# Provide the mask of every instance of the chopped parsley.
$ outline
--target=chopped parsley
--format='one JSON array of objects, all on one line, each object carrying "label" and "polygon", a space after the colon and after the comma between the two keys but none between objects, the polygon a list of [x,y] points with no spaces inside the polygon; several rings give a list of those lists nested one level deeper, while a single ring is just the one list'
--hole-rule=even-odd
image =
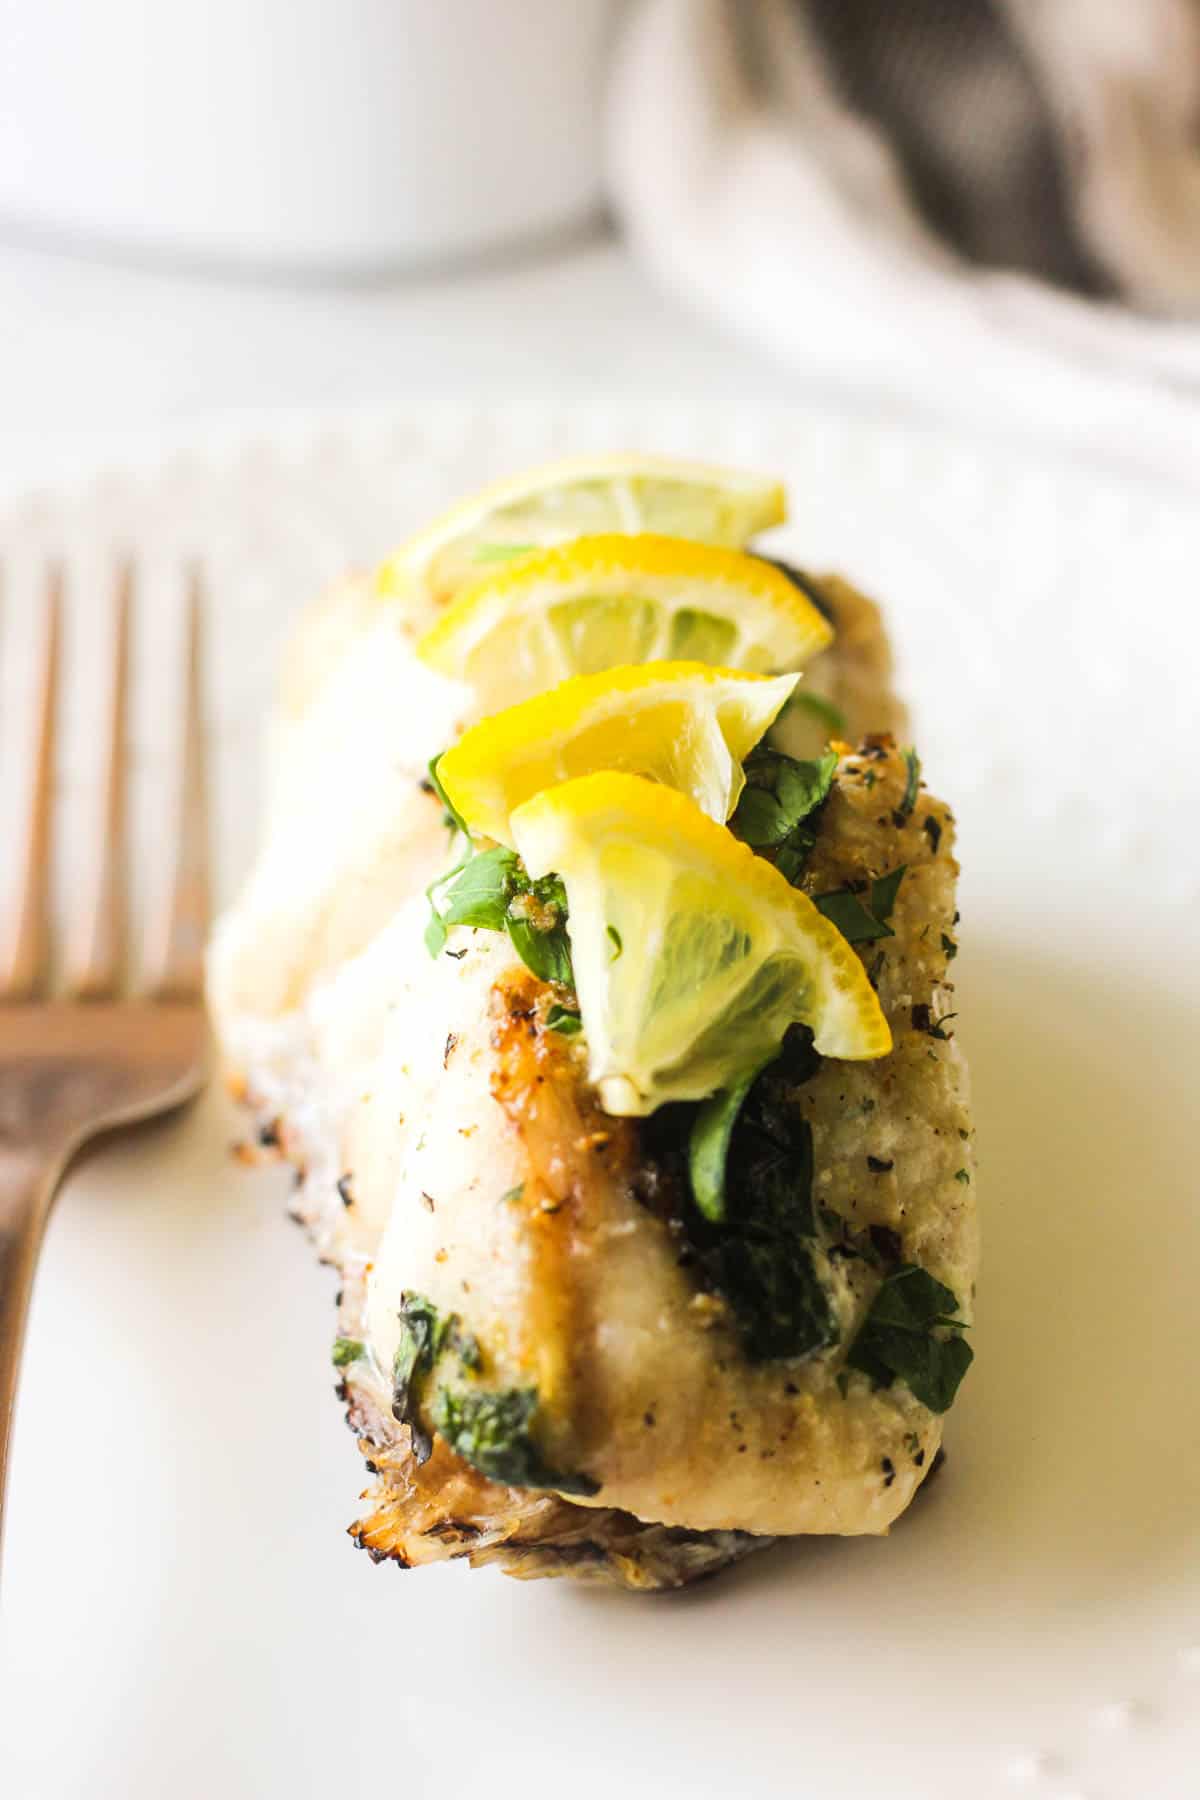
[{"label": "chopped parsley", "polygon": [[909,747],[903,753],[907,772],[905,789],[896,814],[898,822],[902,822],[910,816],[914,808],[918,797],[921,777],[921,762],[914,748]]},{"label": "chopped parsley", "polygon": [[730,830],[751,848],[773,863],[794,886],[816,841],[813,817],[830,792],[838,761],[835,751],[828,751],[816,760],[796,760],[776,750],[760,745],[751,750],[744,763],[745,786],[730,821]]},{"label": "chopped parsley", "polygon": [[501,1197],[501,1204],[518,1203],[524,1196],[525,1184],[521,1182],[507,1190]]},{"label": "chopped parsley", "polygon": [[[434,956],[444,947],[447,929],[455,924],[506,932],[522,961],[541,979],[570,987],[574,980],[566,928],[567,905],[564,886],[554,874],[531,882],[517,853],[500,846],[468,856],[430,887],[432,916],[426,931],[426,943]],[[440,907],[432,896],[439,887],[443,889]]]},{"label": "chopped parsley", "polygon": [[610,962],[618,960],[623,952],[623,941],[620,933],[616,927],[609,923],[606,927],[606,935],[612,947],[610,955]]},{"label": "chopped parsley", "polygon": [[532,1427],[540,1401],[536,1387],[493,1390],[455,1389],[442,1385],[431,1409],[434,1426],[455,1453],[491,1480],[513,1486],[553,1489],[565,1493],[594,1495],[600,1484],[580,1473],[570,1474],[553,1470],[544,1461],[533,1440]]},{"label": "chopped parsley", "polygon": [[941,932],[941,947],[948,961],[952,961],[956,956],[958,952],[958,947],[955,941],[948,936],[945,932]]},{"label": "chopped parsley", "polygon": [[[486,1390],[470,1384],[484,1364],[479,1341],[463,1327],[459,1314],[442,1312],[426,1297],[410,1291],[402,1295],[400,1313],[401,1332],[393,1363],[393,1416],[410,1429],[414,1460],[422,1465],[432,1453],[432,1437],[419,1418],[419,1390],[434,1369],[449,1374],[452,1357],[458,1384],[441,1380],[429,1414],[434,1429],[444,1437],[453,1451],[491,1479],[512,1485],[553,1488],[563,1492],[593,1494],[599,1485],[583,1475],[561,1474],[545,1465],[530,1434],[539,1401],[536,1388]],[[522,1196],[523,1183],[503,1196],[506,1201]]]},{"label": "chopped parsley", "polygon": [[545,1022],[547,1029],[554,1030],[565,1036],[578,1034],[582,1029],[582,1020],[578,1011],[557,1003],[553,1003],[547,1011]]},{"label": "chopped parsley", "polygon": [[866,1374],[876,1386],[887,1387],[897,1380],[905,1381],[917,1400],[934,1412],[944,1413],[951,1405],[974,1354],[961,1335],[966,1323],[952,1317],[959,1307],[954,1293],[917,1265],[906,1263],[885,1278],[846,1357],[846,1366]]},{"label": "chopped parsley", "polygon": [[334,1340],[332,1351],[332,1362],[335,1367],[342,1368],[355,1361],[365,1357],[366,1347],[362,1341],[340,1336]]},{"label": "chopped parsley", "polygon": [[848,887],[812,897],[813,903],[836,927],[850,944],[857,944],[885,938],[895,935],[889,922],[900,885],[906,872],[906,864],[873,881],[864,894]]},{"label": "chopped parsley", "polygon": [[401,1297],[399,1341],[393,1359],[393,1389],[392,1412],[398,1422],[409,1426],[414,1458],[419,1465],[427,1461],[432,1449],[431,1439],[418,1419],[416,1389],[420,1378],[432,1370],[435,1363],[447,1350],[455,1353],[463,1369],[475,1371],[482,1365],[482,1355],[477,1339],[463,1329],[457,1313],[442,1314],[426,1296],[406,1291]]}]

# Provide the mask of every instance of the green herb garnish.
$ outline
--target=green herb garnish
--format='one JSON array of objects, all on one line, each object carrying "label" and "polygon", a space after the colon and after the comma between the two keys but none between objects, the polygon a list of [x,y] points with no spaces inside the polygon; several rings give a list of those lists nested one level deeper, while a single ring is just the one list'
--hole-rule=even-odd
[{"label": "green herb garnish", "polygon": [[876,1386],[888,1387],[896,1380],[904,1380],[918,1401],[938,1414],[948,1410],[974,1355],[961,1335],[966,1323],[951,1316],[959,1309],[954,1293],[915,1264],[900,1267],[882,1282],[865,1320],[846,1357],[846,1365],[869,1376]]},{"label": "green herb garnish", "polygon": [[504,930],[509,901],[518,883],[516,853],[501,846],[472,856],[445,895],[441,918],[445,926],[457,924],[495,930]]},{"label": "green herb garnish", "polygon": [[865,894],[846,888],[813,896],[813,903],[837,928],[850,944],[854,944],[886,938],[895,935],[889,923],[899,888],[906,871],[905,864],[874,881]]},{"label": "green herb garnish", "polygon": [[548,1009],[545,1022],[547,1029],[554,1030],[563,1035],[577,1035],[582,1029],[582,1021],[579,1012],[556,1003]]},{"label": "green herb garnish", "polygon": [[525,1190],[525,1183],[521,1182],[512,1187],[501,1196],[501,1204],[507,1204],[519,1202],[523,1198]]},{"label": "green herb garnish", "polygon": [[912,813],[918,798],[921,774],[921,762],[914,748],[910,747],[903,752],[907,770],[906,786],[897,813],[898,819],[902,821]]},{"label": "green herb garnish", "polygon": [[425,928],[424,941],[430,956],[436,958],[444,948],[447,940],[447,928],[435,898],[436,891],[460,874],[472,860],[474,849],[465,821],[447,794],[436,771],[442,752],[428,763],[428,785],[442,803],[444,811],[444,820],[452,842],[461,833],[464,843],[463,853],[455,864],[426,887],[425,895],[430,907],[430,917]]},{"label": "green herb garnish", "polygon": [[606,925],[606,934],[612,947],[610,955],[610,962],[619,959],[623,952],[623,943],[621,935],[617,928],[610,923]]},{"label": "green herb garnish", "polygon": [[532,1427],[538,1408],[537,1388],[515,1388],[493,1391],[471,1389],[457,1390],[444,1386],[440,1388],[431,1411],[434,1426],[454,1452],[489,1479],[512,1486],[553,1489],[565,1493],[594,1495],[600,1484],[582,1474],[557,1472],[547,1465],[533,1441]]},{"label": "green herb garnish", "polygon": [[[696,1204],[685,1220],[699,1266],[711,1288],[723,1296],[732,1311],[745,1354],[753,1361],[806,1356],[837,1341],[837,1322],[817,1261],[822,1236],[812,1197],[813,1157],[811,1129],[795,1104],[794,1089],[812,1076],[820,1063],[807,1028],[792,1027],[777,1059],[750,1080],[738,1108],[731,1094],[727,1107],[715,1107],[704,1122],[693,1124],[690,1160]],[[711,1103],[690,1116],[697,1121]]]},{"label": "green herb garnish", "polygon": [[[507,932],[521,960],[542,980],[573,986],[573,972],[566,929],[567,906],[564,885],[553,875],[531,882],[517,853],[501,846],[466,858],[429,889],[434,916],[426,930],[426,944],[435,956],[444,945],[447,928],[455,924]],[[432,891],[448,882],[440,908],[432,899]]]},{"label": "green herb garnish", "polygon": [[729,826],[736,836],[772,863],[794,885],[817,839],[810,820],[829,794],[837,766],[837,754],[831,750],[814,760],[799,760],[759,744],[744,761],[745,784]]},{"label": "green herb garnish", "polygon": [[446,1350],[455,1353],[462,1369],[476,1371],[482,1366],[482,1354],[477,1339],[465,1330],[457,1313],[442,1314],[429,1299],[412,1291],[402,1295],[399,1315],[401,1330],[393,1361],[393,1388],[392,1413],[398,1422],[409,1426],[414,1458],[419,1465],[427,1461],[432,1449],[430,1436],[421,1425],[417,1413],[417,1389],[420,1377],[429,1373]]},{"label": "green herb garnish", "polygon": [[552,874],[531,883],[518,859],[519,884],[510,899],[504,923],[513,946],[527,967],[541,980],[571,988],[574,984],[570,947],[566,929],[567,907],[565,887],[559,878]]},{"label": "green herb garnish", "polygon": [[941,946],[946,956],[948,961],[952,961],[956,956],[958,952],[958,947],[955,941],[949,937],[946,933],[941,932]]},{"label": "green herb garnish", "polygon": [[332,1362],[335,1367],[342,1368],[366,1355],[366,1347],[362,1341],[340,1336],[334,1340],[332,1351]]},{"label": "green herb garnish", "polygon": [[732,1133],[746,1097],[765,1064],[761,1065],[746,1074],[730,1088],[719,1092],[700,1106],[693,1120],[688,1142],[688,1165],[692,1195],[701,1214],[710,1222],[719,1223],[725,1219],[725,1188],[726,1166]]}]

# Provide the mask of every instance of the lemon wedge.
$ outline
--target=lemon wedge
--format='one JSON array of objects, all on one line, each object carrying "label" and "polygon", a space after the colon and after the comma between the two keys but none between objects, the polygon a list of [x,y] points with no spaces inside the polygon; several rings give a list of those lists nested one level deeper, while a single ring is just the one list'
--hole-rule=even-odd
[{"label": "lemon wedge", "polygon": [[403,546],[382,565],[377,578],[380,592],[444,604],[464,583],[479,575],[492,559],[586,534],[658,532],[721,545],[740,546],[756,533],[782,522],[786,516],[785,492],[778,482],[735,470],[664,457],[629,454],[609,454],[568,459],[523,473],[488,487],[454,507]]},{"label": "lemon wedge", "polygon": [[603,773],[580,778],[542,792],[513,812],[512,835],[531,877],[556,872],[565,884],[574,975],[589,1057],[589,1073],[608,1112],[644,1116],[666,1102],[703,1099],[772,1057],[791,1023],[808,1024],[821,1055],[854,1060],[877,1058],[891,1049],[891,1034],[861,961],[835,927],[770,865],[704,814],[689,797],[626,773]]},{"label": "lemon wedge", "polygon": [[795,673],[771,678],[689,662],[643,664],[575,678],[478,723],[437,761],[438,781],[472,832],[512,845],[509,821],[512,810],[547,787],[584,775],[611,769],[641,775],[689,794],[705,814],[723,824],[732,811],[744,784],[741,762],[774,721],[799,679]]},{"label": "lemon wedge", "polygon": [[834,633],[822,614],[786,575],[763,559],[732,550],[653,534],[585,537],[522,558],[470,583],[418,643],[418,653],[432,667],[473,684],[485,705],[517,701],[570,677],[628,664],[682,659],[760,673],[795,669],[830,643]]}]

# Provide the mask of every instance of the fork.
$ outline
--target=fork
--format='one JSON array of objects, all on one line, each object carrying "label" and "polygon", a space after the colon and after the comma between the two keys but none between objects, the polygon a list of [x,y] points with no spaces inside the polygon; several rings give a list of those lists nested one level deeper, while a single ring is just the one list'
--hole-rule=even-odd
[{"label": "fork", "polygon": [[14,899],[0,923],[0,1529],[1,1533],[19,1364],[37,1257],[53,1199],[75,1154],[99,1133],[149,1119],[193,1097],[205,1078],[209,1040],[202,997],[202,957],[208,910],[206,797],[202,740],[200,573],[189,572],[182,728],[177,764],[177,816],[161,895],[152,909],[140,997],[128,998],[125,989],[124,776],[132,566],[125,562],[117,572],[113,597],[112,646],[95,844],[67,933],[62,990],[51,986],[50,835],[63,590],[62,568],[48,570],[24,817]]}]

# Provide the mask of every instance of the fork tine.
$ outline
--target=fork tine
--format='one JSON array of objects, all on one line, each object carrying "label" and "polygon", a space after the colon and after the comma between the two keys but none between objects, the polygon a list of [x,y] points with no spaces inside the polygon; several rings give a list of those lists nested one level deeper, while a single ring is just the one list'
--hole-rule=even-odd
[{"label": "fork tine", "polygon": [[57,562],[47,571],[43,636],[33,737],[31,745],[27,808],[23,822],[17,881],[0,939],[0,1000],[16,1002],[34,997],[48,977],[50,934],[48,918],[52,794],[54,771],[56,713],[60,653],[63,571]]},{"label": "fork tine", "polygon": [[157,1000],[191,1001],[199,997],[203,988],[203,953],[209,914],[207,794],[203,742],[202,645],[203,583],[198,567],[189,570],[184,714],[177,795],[177,834],[173,875],[156,924],[149,934],[153,948],[147,964],[149,994]]},{"label": "fork tine", "polygon": [[78,999],[113,998],[119,985],[124,941],[125,898],[124,889],[125,771],[129,620],[133,580],[132,562],[125,558],[118,567],[113,598],[113,651],[108,703],[105,763],[95,846],[83,905],[75,920],[67,956],[67,985],[69,994]]}]

